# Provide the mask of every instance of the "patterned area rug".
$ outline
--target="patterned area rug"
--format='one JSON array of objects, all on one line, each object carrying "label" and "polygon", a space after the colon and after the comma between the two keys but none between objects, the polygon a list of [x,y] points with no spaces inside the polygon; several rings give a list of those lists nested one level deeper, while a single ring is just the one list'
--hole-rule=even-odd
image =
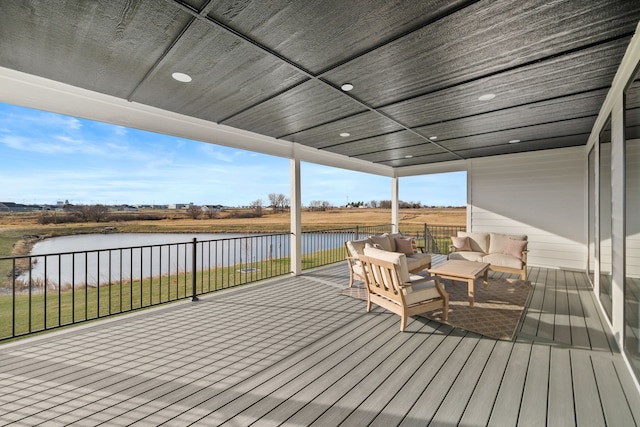
[{"label": "patterned area rug", "polygon": [[[430,319],[447,324],[493,338],[504,340],[513,340],[516,331],[533,288],[529,282],[518,279],[489,279],[488,289],[484,289],[481,278],[476,280],[474,288],[475,294],[474,307],[469,307],[466,282],[451,281],[445,279],[441,280],[449,294],[449,317],[447,322],[442,321],[442,310],[437,310],[420,315]],[[366,301],[366,290],[361,282],[355,282],[354,287],[343,290],[342,294]]]}]

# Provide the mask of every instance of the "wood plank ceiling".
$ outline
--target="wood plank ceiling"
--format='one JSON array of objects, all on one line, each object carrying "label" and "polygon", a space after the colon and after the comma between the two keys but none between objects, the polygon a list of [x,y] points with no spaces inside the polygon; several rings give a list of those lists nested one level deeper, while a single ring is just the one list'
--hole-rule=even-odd
[{"label": "wood plank ceiling", "polygon": [[[640,18],[640,0],[607,0],[583,2],[574,0],[425,0],[421,1],[355,0],[296,1],[284,0],[177,0],[44,1],[3,0],[0,6],[0,66],[175,112],[391,167],[399,167],[551,148],[584,145],[615,73]],[[170,76],[177,71],[191,75],[192,83],[180,83]],[[355,87],[347,93],[339,88],[347,81]],[[478,100],[484,94],[496,94],[490,101]]]}]

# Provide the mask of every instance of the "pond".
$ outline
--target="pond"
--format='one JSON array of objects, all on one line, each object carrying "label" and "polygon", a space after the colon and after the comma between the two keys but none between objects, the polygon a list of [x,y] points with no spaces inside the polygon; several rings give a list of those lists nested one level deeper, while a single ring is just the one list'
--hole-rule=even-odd
[{"label": "pond", "polygon": [[[50,238],[36,243],[29,254],[33,257],[31,269],[19,275],[19,281],[41,281],[46,279],[57,286],[68,287],[80,284],[92,285],[132,278],[139,278],[188,272],[194,270],[209,269],[236,265],[249,271],[253,268],[249,263],[288,257],[290,252],[290,234],[259,235],[222,233],[108,233],[65,236]],[[344,233],[304,233],[302,239],[302,253],[339,248],[350,237]]]}]

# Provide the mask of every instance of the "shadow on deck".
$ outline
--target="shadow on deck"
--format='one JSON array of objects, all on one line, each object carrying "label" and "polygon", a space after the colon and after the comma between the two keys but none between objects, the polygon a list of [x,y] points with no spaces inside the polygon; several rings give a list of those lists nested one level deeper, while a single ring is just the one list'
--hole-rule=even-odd
[{"label": "shadow on deck", "polygon": [[303,276],[282,278],[204,297],[198,302],[182,302],[0,346],[0,424],[93,425],[247,425],[433,425],[438,426],[529,425],[637,425],[640,421],[640,397],[596,305],[584,273],[532,268],[528,276],[535,288],[515,341],[498,341],[420,317],[411,319],[404,334],[398,332],[399,317],[379,309],[366,314],[364,302],[339,294],[349,284],[345,263],[306,272]]}]

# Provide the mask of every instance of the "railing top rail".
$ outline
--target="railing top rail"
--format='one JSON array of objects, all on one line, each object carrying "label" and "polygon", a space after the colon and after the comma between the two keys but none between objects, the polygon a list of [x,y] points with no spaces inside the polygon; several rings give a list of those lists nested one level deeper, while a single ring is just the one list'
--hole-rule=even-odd
[{"label": "railing top rail", "polygon": [[[0,257],[0,261],[16,259],[23,259],[37,257],[71,255],[90,253],[96,253],[112,251],[129,250],[134,250],[169,246],[193,244],[193,237],[192,239],[185,241],[161,243],[144,245],[126,246],[122,247],[104,248],[89,249],[76,251],[54,252],[38,254],[7,256]],[[284,236],[292,234],[288,232],[286,233],[260,234],[254,234],[246,236],[227,237],[223,238],[204,240],[197,240],[197,243],[206,243],[222,241],[250,239],[262,237]]]}]

